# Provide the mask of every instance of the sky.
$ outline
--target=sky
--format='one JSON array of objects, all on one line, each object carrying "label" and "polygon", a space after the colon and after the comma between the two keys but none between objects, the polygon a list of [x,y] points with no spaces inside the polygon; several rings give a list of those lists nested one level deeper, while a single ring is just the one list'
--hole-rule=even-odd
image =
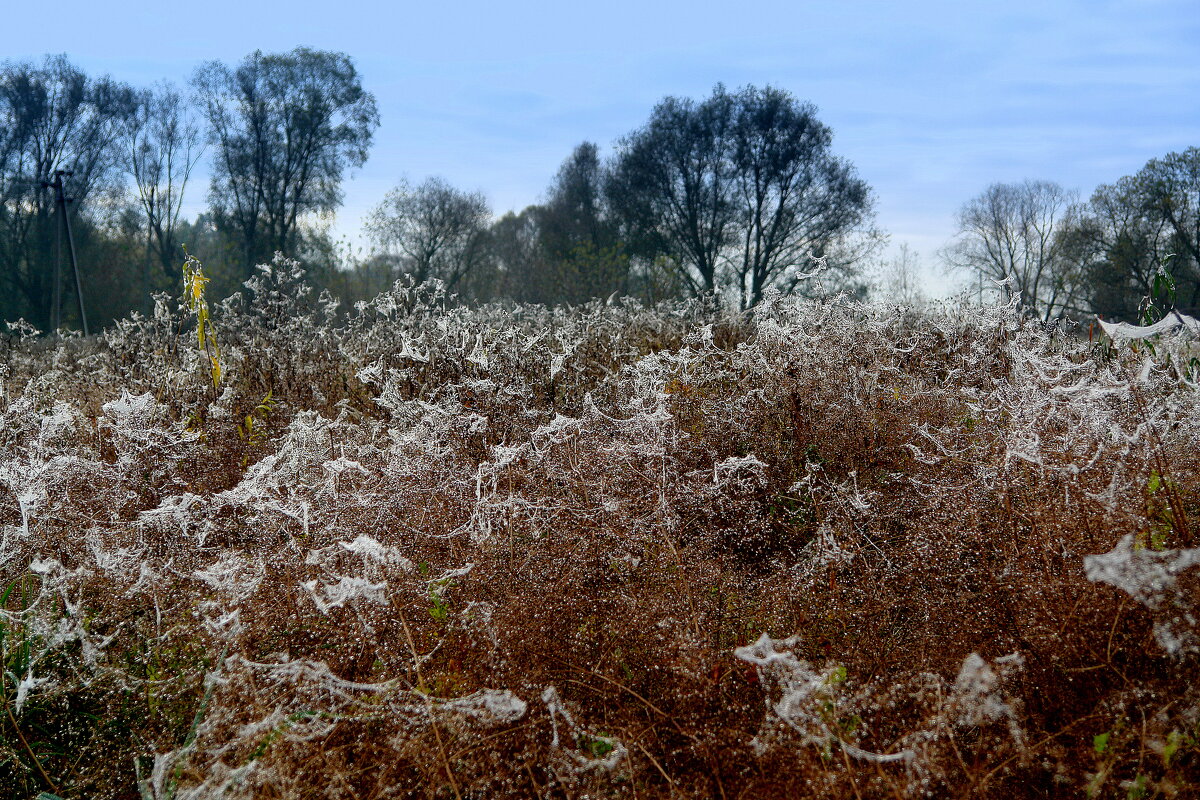
[{"label": "sky", "polygon": [[[83,70],[145,87],[163,79],[185,86],[198,65],[215,59],[234,65],[255,49],[276,53],[300,46],[345,52],[354,59],[365,88],[375,95],[381,118],[369,160],[347,180],[333,232],[360,246],[362,219],[399,180],[440,176],[461,189],[484,192],[497,215],[538,202],[566,156],[582,141],[595,141],[607,155],[619,138],[645,124],[654,105],[665,96],[704,98],[719,81],[734,90],[748,84],[777,86],[818,107],[818,117],[834,130],[833,151],[852,162],[877,195],[877,222],[890,236],[886,257],[905,242],[919,254],[930,293],[943,295],[954,288],[936,253],[954,237],[956,210],[993,182],[1053,180],[1088,197],[1096,186],[1136,172],[1150,159],[1200,144],[1200,0],[871,2],[616,0],[602,4],[461,0],[445,3],[361,0],[268,2],[213,0],[200,4],[134,0],[62,0],[52,7],[15,0],[0,0],[4,30],[0,60],[39,60],[48,53],[64,53]],[[192,211],[204,207],[207,170],[189,188]]]}]

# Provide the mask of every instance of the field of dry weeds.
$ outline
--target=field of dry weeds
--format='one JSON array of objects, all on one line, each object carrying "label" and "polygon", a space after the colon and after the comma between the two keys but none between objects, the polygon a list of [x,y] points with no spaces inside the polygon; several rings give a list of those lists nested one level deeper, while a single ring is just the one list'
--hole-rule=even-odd
[{"label": "field of dry weeds", "polygon": [[1114,344],[1046,331],[1002,309],[954,308],[923,314],[838,301],[775,300],[744,316],[695,305],[458,308],[433,288],[398,288],[344,315],[306,290],[295,265],[277,261],[239,298],[212,308],[208,339],[164,298],[153,318],[133,318],[99,338],[50,341],[17,326],[0,339],[0,797],[118,798],[871,797],[1195,797],[1200,780],[1200,541],[1200,407],[1194,345],[1173,339]]}]

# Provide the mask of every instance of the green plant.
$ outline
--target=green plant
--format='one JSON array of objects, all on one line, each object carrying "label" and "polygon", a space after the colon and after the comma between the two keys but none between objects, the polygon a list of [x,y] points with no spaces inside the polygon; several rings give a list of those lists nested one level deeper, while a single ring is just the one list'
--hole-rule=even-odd
[{"label": "green plant", "polygon": [[604,734],[596,734],[578,733],[578,742],[581,749],[591,757],[597,759],[603,759],[615,750],[616,744],[613,738]]},{"label": "green plant", "polygon": [[1140,800],[1147,796],[1149,777],[1143,774],[1139,774],[1133,780],[1123,781],[1121,787],[1126,789],[1126,794],[1127,800]]},{"label": "green plant", "polygon": [[269,391],[237,427],[239,437],[249,446],[254,447],[261,445],[265,439],[265,434],[262,429],[274,408],[273,391]]},{"label": "green plant", "polygon": [[1154,523],[1139,536],[1139,544],[1144,547],[1149,546],[1152,550],[1161,551],[1165,549],[1174,530],[1173,524],[1172,507],[1168,495],[1176,490],[1176,482],[1170,477],[1164,477],[1156,470],[1152,470],[1145,487],[1147,515]]},{"label": "green plant", "polygon": [[[428,580],[426,592],[430,603],[429,614],[436,621],[443,622],[448,619],[451,606],[449,600],[445,598],[445,593],[456,585],[452,577]],[[420,561],[417,566],[419,574],[427,577],[431,571],[431,565],[426,561]]]},{"label": "green plant", "polygon": [[185,307],[196,315],[198,346],[205,351],[210,363],[210,376],[214,391],[219,386],[222,374],[220,349],[216,337],[205,292],[209,279],[204,273],[200,260],[185,251],[186,258],[183,268],[184,291],[183,296]]},{"label": "green plant", "polygon": [[[165,786],[161,787],[164,794],[161,800],[173,800],[179,788],[179,781],[194,749],[200,726],[204,719],[216,687],[216,681],[209,681],[197,707],[181,747],[172,754],[173,765],[165,780]],[[153,786],[142,775],[141,759],[135,757],[134,764],[137,784],[142,800],[159,800]],[[217,670],[223,668],[229,649],[227,642],[217,659]]]},{"label": "green plant", "polygon": [[432,618],[440,622],[444,622],[448,619],[450,611],[450,604],[443,594],[455,584],[449,579],[442,580],[429,582],[428,594],[431,605],[429,613]]},{"label": "green plant", "polygon": [[1150,294],[1143,298],[1139,309],[1140,313],[1140,320],[1143,325],[1150,325],[1159,321],[1176,306],[1176,286],[1173,278],[1166,269],[1166,264],[1175,256],[1171,254],[1165,256],[1153,278]]},{"label": "green plant", "polygon": [[[32,683],[35,687],[33,670],[44,650],[45,643],[42,638],[31,630],[32,599],[29,584],[37,579],[31,573],[11,581],[0,596],[0,609],[7,608],[12,598],[18,601],[18,617],[14,623],[0,617],[0,667],[4,671],[0,676],[0,703],[3,707],[4,719],[0,724],[0,744],[6,744],[9,736],[15,737],[18,747],[10,747],[10,752],[23,754],[24,769],[35,775],[57,795],[59,788],[50,776],[39,752],[47,755],[54,752],[53,744],[43,739],[34,737],[34,730],[25,724],[33,709],[27,694]],[[14,595],[19,586],[20,592]]]},{"label": "green plant", "polygon": [[[266,441],[267,436],[265,427],[274,408],[273,391],[268,391],[259,403],[243,418],[243,422],[237,424],[237,434],[248,450],[255,450],[262,446]],[[247,452],[242,459],[243,468],[248,462],[251,454]]]}]

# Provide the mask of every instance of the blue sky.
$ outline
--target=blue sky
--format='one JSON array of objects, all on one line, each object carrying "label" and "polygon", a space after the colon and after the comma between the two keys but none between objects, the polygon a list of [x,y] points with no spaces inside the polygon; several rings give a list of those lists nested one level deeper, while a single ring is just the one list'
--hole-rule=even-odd
[{"label": "blue sky", "polygon": [[[716,83],[776,85],[813,104],[835,133],[834,150],[853,162],[878,195],[878,222],[891,236],[893,248],[906,241],[922,255],[932,289],[947,288],[934,254],[954,233],[954,214],[961,204],[994,181],[1054,180],[1087,196],[1095,186],[1137,171],[1148,159],[1200,144],[1200,0],[945,2],[650,2],[421,2],[212,0],[199,4],[118,0],[61,2],[52,13],[30,3],[0,0],[5,31],[0,59],[26,60],[61,51],[86,70],[144,86],[165,78],[184,85],[197,65],[212,58],[234,64],[252,50],[281,51],[300,45],[346,52],[354,58],[367,89],[375,94],[382,118],[369,161],[345,186],[346,201],[334,229],[357,240],[363,215],[400,179],[440,175],[461,188],[484,191],[498,214],[538,201],[562,161],[579,141],[592,140],[607,153],[616,139],[644,123],[653,105],[665,95],[704,97]],[[193,208],[202,207],[208,179],[203,175],[190,192]]]}]

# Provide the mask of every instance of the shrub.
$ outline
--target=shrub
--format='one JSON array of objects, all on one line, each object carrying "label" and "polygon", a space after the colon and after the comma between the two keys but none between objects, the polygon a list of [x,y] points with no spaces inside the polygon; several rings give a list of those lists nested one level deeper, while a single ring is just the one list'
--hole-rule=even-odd
[{"label": "shrub", "polygon": [[0,413],[0,573],[4,676],[0,722],[0,782],[14,799],[44,791],[68,798],[723,796],[1183,796],[1200,781],[1200,700],[1196,689],[1200,419],[1184,341],[1100,347],[1023,322],[1005,310],[950,307],[919,316],[845,301],[775,301],[742,316],[698,304],[456,307],[437,286],[399,286],[341,316],[332,297],[312,297],[296,264],[279,259],[210,315],[221,342],[219,394],[191,315],[162,296],[152,317],[132,316],[101,337],[50,344],[29,336],[6,339]]}]

